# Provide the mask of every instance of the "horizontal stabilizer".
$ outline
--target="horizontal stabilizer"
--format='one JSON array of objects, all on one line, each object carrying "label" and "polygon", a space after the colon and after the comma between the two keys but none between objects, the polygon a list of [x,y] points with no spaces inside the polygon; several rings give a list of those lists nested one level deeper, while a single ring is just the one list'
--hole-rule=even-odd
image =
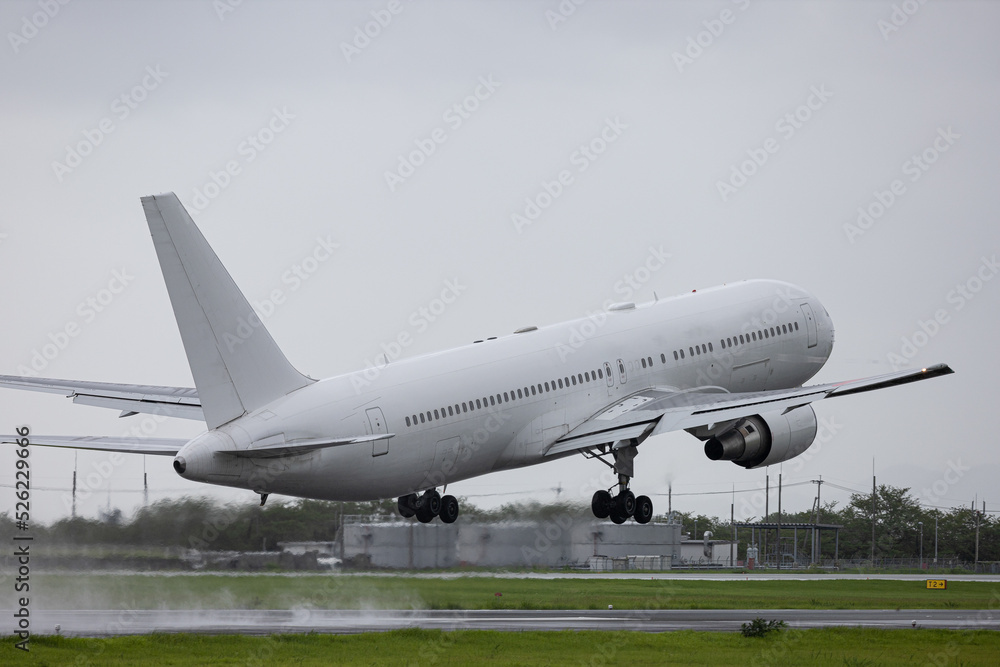
[{"label": "horizontal stabilizer", "polygon": [[378,434],[346,438],[323,438],[296,440],[265,445],[243,450],[229,450],[224,453],[244,458],[273,458],[303,454],[314,450],[332,447],[376,441],[394,437],[395,434]]},{"label": "horizontal stabilizer", "polygon": [[57,394],[72,398],[74,403],[120,410],[130,413],[144,413],[202,421],[204,417],[197,391],[191,388],[125,384],[0,375],[0,387]]},{"label": "horizontal stabilizer", "polygon": [[[174,456],[189,441],[185,439],[157,438],[101,437],[87,436],[48,436],[28,435],[27,439],[31,445],[117,452],[123,453]],[[7,444],[16,444],[19,439],[24,440],[23,436],[0,435],[0,443]]]}]

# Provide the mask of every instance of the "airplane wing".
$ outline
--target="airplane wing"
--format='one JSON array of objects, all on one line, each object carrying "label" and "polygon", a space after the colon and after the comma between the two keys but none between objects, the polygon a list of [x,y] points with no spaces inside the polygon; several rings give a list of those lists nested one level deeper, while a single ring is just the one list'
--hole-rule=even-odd
[{"label": "airplane wing", "polygon": [[786,389],[743,393],[728,393],[716,388],[711,393],[701,390],[680,391],[668,388],[652,388],[640,391],[605,408],[550,445],[544,455],[549,456],[667,432],[717,424],[765,412],[784,411],[823,399],[870,391],[950,374],[954,371],[944,363],[922,369],[902,371],[858,380]]},{"label": "airplane wing", "polygon": [[193,388],[168,387],[80,381],[0,375],[0,387],[60,394],[72,398],[74,403],[122,410],[122,417],[143,413],[205,421],[197,391]]},{"label": "airplane wing", "polygon": [[[120,452],[125,453],[173,456],[189,441],[185,439],[159,438],[100,437],[84,436],[40,436],[32,434],[27,437],[31,445]],[[23,440],[25,436],[7,435],[0,435],[0,444],[16,444],[19,439]]]}]

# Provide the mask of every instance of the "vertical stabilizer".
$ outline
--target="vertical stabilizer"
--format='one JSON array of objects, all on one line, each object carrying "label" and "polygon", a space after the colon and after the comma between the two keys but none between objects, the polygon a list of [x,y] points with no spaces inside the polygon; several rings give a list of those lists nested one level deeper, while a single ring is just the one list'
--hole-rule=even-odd
[{"label": "vertical stabilizer", "polygon": [[174,193],[142,197],[141,200],[208,427],[213,429],[312,382],[291,366],[206,240]]}]

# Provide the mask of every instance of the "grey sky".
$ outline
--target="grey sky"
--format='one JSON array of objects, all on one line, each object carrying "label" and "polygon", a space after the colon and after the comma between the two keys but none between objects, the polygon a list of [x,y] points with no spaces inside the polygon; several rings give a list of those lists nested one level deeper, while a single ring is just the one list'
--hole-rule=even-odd
[{"label": "grey sky", "polygon": [[[870,488],[873,456],[880,482],[913,487],[927,504],[948,506],[996,496],[995,412],[1000,288],[991,260],[999,249],[999,4],[985,2],[844,2],[587,2],[556,24],[560,2],[401,2],[325,3],[248,1],[219,14],[226,1],[100,3],[75,0],[43,20],[45,1],[0,4],[3,212],[0,216],[1,373],[15,374],[70,324],[79,329],[38,373],[50,377],[193,386],[139,202],[140,195],[176,190],[251,302],[281,297],[265,322],[292,362],[315,378],[361,368],[402,332],[413,334],[409,356],[584,315],[611,301],[643,301],[753,276],[783,279],[812,291],[827,307],[838,329],[834,355],[815,381],[850,379],[891,370],[891,354],[907,356],[903,337],[915,344],[910,364],[950,362],[957,375],[931,382],[823,403],[816,412],[837,428],[829,440],[783,468],[786,482],[823,478],[851,488]],[[634,486],[646,493],[718,491],[762,484],[765,473],[707,461],[697,440],[681,432],[644,444]],[[448,491],[480,496],[483,504],[531,498],[587,499],[603,467],[579,458],[463,482]],[[50,396],[4,391],[0,405],[3,432],[28,423],[35,433],[116,435],[143,422]],[[254,502],[252,494],[190,484],[173,474],[166,459],[146,460],[154,499],[174,489]],[[129,456],[78,508],[93,515],[111,490],[140,488],[143,458]],[[33,483],[38,487],[67,487],[75,455],[56,450],[33,453]],[[572,179],[533,222],[518,227],[512,220],[565,169]],[[464,286],[459,299],[426,327],[421,314],[451,279]],[[677,497],[674,508],[726,515],[731,500],[726,496]],[[391,190],[385,174],[429,141],[435,150]],[[60,492],[34,492],[37,519],[65,514]],[[349,59],[342,48],[379,17],[387,24]],[[814,485],[790,487],[783,504],[795,510],[810,505]],[[157,436],[194,436],[199,425],[180,421],[156,425]],[[81,477],[103,467],[107,455],[80,453]],[[0,485],[13,481],[13,456],[0,451]],[[653,253],[669,253],[667,264],[650,274],[639,270]],[[305,261],[326,242],[339,246],[326,261]],[[141,494],[113,494],[111,503],[131,508]],[[939,311],[944,320],[928,336],[920,326]],[[859,206],[880,213],[855,229]],[[824,499],[845,500],[847,494],[824,487]],[[593,141],[600,155],[579,152]]]}]

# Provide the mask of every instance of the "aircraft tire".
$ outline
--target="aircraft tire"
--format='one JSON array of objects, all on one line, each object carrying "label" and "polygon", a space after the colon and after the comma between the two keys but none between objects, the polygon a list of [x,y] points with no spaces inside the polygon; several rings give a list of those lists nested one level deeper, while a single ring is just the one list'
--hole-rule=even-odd
[{"label": "aircraft tire", "polygon": [[635,500],[635,510],[633,516],[637,523],[641,524],[645,524],[649,522],[653,515],[653,505],[651,499],[644,495],[640,495]]},{"label": "aircraft tire", "polygon": [[446,495],[441,500],[441,505],[439,515],[443,523],[449,524],[454,522],[458,518],[460,509],[458,501],[454,496]]},{"label": "aircraft tire", "polygon": [[601,519],[609,518],[611,512],[613,500],[609,492],[605,490],[599,490],[594,493],[592,500],[592,511],[596,518]]},{"label": "aircraft tire", "polygon": [[399,497],[397,501],[397,509],[400,515],[404,518],[411,518],[416,515],[417,496],[414,494],[410,494]]},{"label": "aircraft tire", "polygon": [[614,506],[619,514],[627,518],[634,515],[636,507],[636,499],[634,495],[631,491],[627,490],[615,497],[614,502]]}]

